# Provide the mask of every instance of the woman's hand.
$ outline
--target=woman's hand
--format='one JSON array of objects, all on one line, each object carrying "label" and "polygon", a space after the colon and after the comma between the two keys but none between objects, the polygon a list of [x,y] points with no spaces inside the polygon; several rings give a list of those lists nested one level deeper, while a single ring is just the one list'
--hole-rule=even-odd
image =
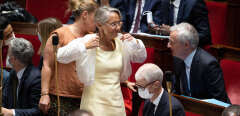
[{"label": "woman's hand", "polygon": [[39,108],[42,112],[43,111],[44,114],[47,114],[49,109],[50,109],[50,99],[49,95],[42,95],[39,102]]},{"label": "woman's hand", "polygon": [[130,41],[134,39],[134,37],[128,33],[127,34],[123,34],[121,39],[122,41],[126,40]]},{"label": "woman's hand", "polygon": [[[130,41],[134,39],[135,39],[132,35],[128,33],[129,34],[123,34],[121,40],[124,41],[125,40]],[[137,44],[138,44],[138,40],[136,39]]]},{"label": "woman's hand", "polygon": [[87,42],[85,44],[86,49],[90,49],[94,48],[99,47],[99,37],[98,36],[91,39]]},{"label": "woman's hand", "polygon": [[128,88],[135,92],[137,92],[136,88],[135,90],[136,84],[134,82],[126,81],[125,82]]}]

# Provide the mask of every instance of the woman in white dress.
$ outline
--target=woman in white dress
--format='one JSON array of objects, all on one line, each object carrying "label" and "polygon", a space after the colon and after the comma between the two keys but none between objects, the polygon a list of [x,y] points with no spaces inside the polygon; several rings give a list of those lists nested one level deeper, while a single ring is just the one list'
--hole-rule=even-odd
[{"label": "woman in white dress", "polygon": [[122,94],[120,86],[120,82],[126,81],[131,74],[131,66],[130,62],[135,62],[142,63],[146,58],[146,50],[144,45],[142,41],[134,38],[129,34],[120,34],[121,23],[121,15],[119,10],[114,8],[104,6],[100,8],[96,11],[95,18],[95,23],[98,28],[99,32],[98,34],[91,34],[84,36],[86,37],[76,39],[72,41],[67,45],[63,47],[58,49],[57,58],[58,62],[65,63],[76,61],[76,70],[80,81],[84,83],[84,88],[80,108],[92,112],[94,116],[125,116],[126,114]]}]

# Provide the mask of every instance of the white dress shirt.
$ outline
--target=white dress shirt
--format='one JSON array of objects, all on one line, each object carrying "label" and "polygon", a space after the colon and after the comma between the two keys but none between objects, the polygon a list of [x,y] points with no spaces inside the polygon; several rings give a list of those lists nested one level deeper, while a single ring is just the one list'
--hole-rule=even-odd
[{"label": "white dress shirt", "polygon": [[178,13],[179,9],[181,0],[176,0],[173,2],[174,8],[174,21],[173,22],[175,26],[177,22],[177,20]]},{"label": "white dress shirt", "polygon": [[[190,73],[192,61],[194,56],[196,52],[196,49],[194,50],[186,57],[184,61],[186,69],[187,83],[188,81],[187,85],[188,84],[189,91],[191,90],[190,87]],[[191,92],[190,91],[190,96],[191,96]]]},{"label": "white dress shirt", "polygon": [[[138,2],[137,1],[139,0],[136,0],[136,6],[135,11],[134,18],[130,31],[130,33],[133,33],[133,30],[136,22],[136,18],[138,10]],[[141,8],[141,14],[142,14],[145,3],[145,0],[140,0],[142,1]],[[139,28],[138,29],[137,33],[140,33],[141,32],[140,28]],[[140,21],[141,23],[141,18],[142,18],[140,15]],[[140,27],[140,23],[139,22],[139,26],[137,26]]]}]

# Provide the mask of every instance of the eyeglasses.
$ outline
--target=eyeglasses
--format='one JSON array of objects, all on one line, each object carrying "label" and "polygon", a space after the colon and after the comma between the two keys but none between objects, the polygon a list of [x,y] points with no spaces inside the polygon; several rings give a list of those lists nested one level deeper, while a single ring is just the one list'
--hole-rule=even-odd
[{"label": "eyeglasses", "polygon": [[148,85],[143,86],[137,83],[135,83],[136,87],[143,89],[144,89],[148,86],[156,82],[157,80],[150,83],[146,84]]},{"label": "eyeglasses", "polygon": [[109,23],[105,23],[107,24],[113,28],[117,28],[115,27],[120,26],[122,25],[122,21],[116,21],[118,22]]}]

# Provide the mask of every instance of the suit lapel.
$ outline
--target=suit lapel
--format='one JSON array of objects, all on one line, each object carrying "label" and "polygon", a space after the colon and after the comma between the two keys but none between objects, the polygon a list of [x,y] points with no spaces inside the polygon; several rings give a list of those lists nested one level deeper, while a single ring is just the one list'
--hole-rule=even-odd
[{"label": "suit lapel", "polygon": [[31,65],[28,65],[25,70],[21,79],[20,82],[18,93],[18,98],[20,96],[23,88],[23,86],[25,82],[25,81],[28,77],[29,73],[31,69]]},{"label": "suit lapel", "polygon": [[199,83],[194,81],[195,80],[197,79],[191,79],[192,78],[197,78],[198,76],[198,69],[197,71],[199,64],[200,66],[199,62],[200,64],[199,59],[200,61],[199,57],[200,59],[199,55],[201,51],[199,49],[198,47],[192,61],[190,73],[190,85],[192,95],[195,93],[192,93],[196,90],[195,89],[194,85],[197,85],[194,83]]},{"label": "suit lapel", "polygon": [[166,111],[163,111],[167,109],[164,107],[168,107],[167,103],[168,105],[168,95],[166,91],[164,90],[163,94],[160,100],[155,113],[155,116],[159,116],[164,112]]},{"label": "suit lapel", "polygon": [[129,0],[129,7],[128,11],[129,15],[127,16],[130,16],[130,20],[131,24],[131,26],[134,19],[135,12],[136,8],[136,4],[137,0]]}]

